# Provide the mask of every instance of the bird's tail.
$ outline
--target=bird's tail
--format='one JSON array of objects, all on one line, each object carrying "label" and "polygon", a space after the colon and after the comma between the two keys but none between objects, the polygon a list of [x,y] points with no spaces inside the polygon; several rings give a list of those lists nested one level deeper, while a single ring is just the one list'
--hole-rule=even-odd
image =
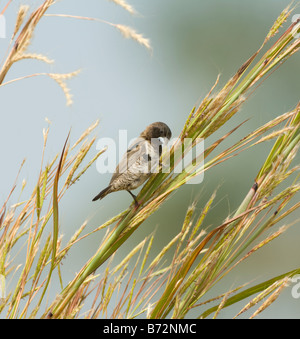
[{"label": "bird's tail", "polygon": [[94,197],[92,201],[96,201],[96,200],[104,198],[107,194],[111,193],[111,187],[110,185],[103,190],[96,196]]}]

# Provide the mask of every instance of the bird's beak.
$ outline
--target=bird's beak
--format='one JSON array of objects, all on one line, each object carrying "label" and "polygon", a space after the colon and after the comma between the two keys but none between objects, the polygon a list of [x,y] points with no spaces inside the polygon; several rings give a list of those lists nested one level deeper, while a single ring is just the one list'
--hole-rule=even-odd
[{"label": "bird's beak", "polygon": [[158,139],[160,143],[162,146],[166,146],[168,144],[169,140],[167,137],[159,137]]}]

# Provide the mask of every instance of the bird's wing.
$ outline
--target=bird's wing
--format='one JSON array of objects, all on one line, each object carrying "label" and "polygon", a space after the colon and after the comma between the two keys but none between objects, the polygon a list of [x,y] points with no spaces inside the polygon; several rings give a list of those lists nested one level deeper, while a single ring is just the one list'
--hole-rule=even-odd
[{"label": "bird's wing", "polygon": [[146,152],[145,145],[145,139],[141,138],[139,138],[136,140],[130,145],[127,151],[123,156],[120,162],[116,168],[114,173],[111,179],[110,183],[120,176],[120,175],[128,170],[142,155]]}]

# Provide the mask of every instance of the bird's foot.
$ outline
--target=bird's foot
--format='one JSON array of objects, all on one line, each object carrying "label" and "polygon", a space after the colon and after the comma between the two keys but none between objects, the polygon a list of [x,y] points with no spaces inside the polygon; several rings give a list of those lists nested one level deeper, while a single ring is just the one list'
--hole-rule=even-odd
[{"label": "bird's foot", "polygon": [[141,203],[138,202],[137,198],[131,191],[127,190],[130,194],[134,200],[135,204],[135,210],[136,210],[140,207]]}]

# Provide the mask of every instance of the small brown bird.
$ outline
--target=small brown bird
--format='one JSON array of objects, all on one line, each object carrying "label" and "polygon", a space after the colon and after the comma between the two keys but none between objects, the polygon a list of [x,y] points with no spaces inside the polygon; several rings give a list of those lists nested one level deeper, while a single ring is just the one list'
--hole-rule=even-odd
[{"label": "small brown bird", "polygon": [[108,194],[116,191],[127,190],[134,199],[136,206],[139,205],[135,195],[130,191],[137,188],[145,182],[153,172],[157,169],[162,151],[162,146],[166,145],[170,139],[172,134],[170,129],[164,122],[155,122],[146,127],[146,128],[129,148],[122,158],[115,171],[108,186],[97,195],[93,200],[94,201],[104,198]]}]

